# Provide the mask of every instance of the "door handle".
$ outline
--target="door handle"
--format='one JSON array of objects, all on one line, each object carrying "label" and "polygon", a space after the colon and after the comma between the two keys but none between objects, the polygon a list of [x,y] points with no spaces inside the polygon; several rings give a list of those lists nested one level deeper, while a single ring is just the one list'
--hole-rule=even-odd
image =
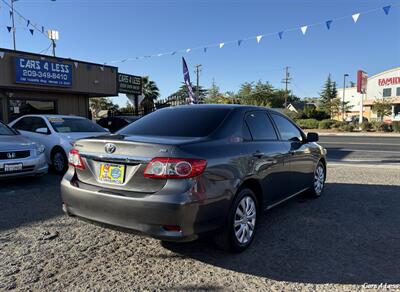
[{"label": "door handle", "polygon": [[261,151],[257,151],[251,155],[254,157],[260,158],[264,156],[264,153],[260,152]]}]

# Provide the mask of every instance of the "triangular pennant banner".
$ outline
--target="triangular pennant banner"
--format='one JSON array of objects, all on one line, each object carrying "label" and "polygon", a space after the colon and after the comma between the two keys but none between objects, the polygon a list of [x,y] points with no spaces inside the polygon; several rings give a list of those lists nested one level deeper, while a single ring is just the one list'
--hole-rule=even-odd
[{"label": "triangular pennant banner", "polygon": [[75,69],[76,68],[78,68],[78,62],[74,62]]},{"label": "triangular pennant banner", "polygon": [[13,15],[13,12],[11,11],[9,11],[10,19]]},{"label": "triangular pennant banner", "polygon": [[205,54],[206,53],[208,48],[206,46],[203,50]]},{"label": "triangular pennant banner", "polygon": [[4,56],[4,52],[0,52],[0,58],[1,60]]},{"label": "triangular pennant banner", "polygon": [[224,47],[225,43],[220,43],[219,46],[220,49]]},{"label": "triangular pennant banner", "polygon": [[186,48],[186,53],[188,53],[192,50],[189,48],[187,50]]},{"label": "triangular pennant banner", "polygon": [[164,54],[160,53],[156,56],[160,57],[163,56],[163,55]]},{"label": "triangular pennant banner", "polygon": [[389,14],[391,7],[391,5],[389,5],[384,7],[383,8],[384,12],[387,16]]},{"label": "triangular pennant banner", "polygon": [[12,27],[8,26],[7,27],[8,32],[11,32]]},{"label": "triangular pennant banner", "polygon": [[27,20],[27,28],[30,24],[30,20]]},{"label": "triangular pennant banner", "polygon": [[332,22],[333,22],[333,20],[330,20],[326,21],[326,26],[328,30],[330,30]]},{"label": "triangular pennant banner", "polygon": [[283,33],[285,32],[282,31],[278,33],[279,38],[282,39],[283,37]]},{"label": "triangular pennant banner", "polygon": [[103,71],[104,71],[104,66],[100,66],[100,70]]},{"label": "triangular pennant banner", "polygon": [[357,14],[353,14],[352,17],[355,24],[358,20],[360,15],[360,14],[361,13],[355,13]]},{"label": "triangular pennant banner", "polygon": [[44,33],[44,26],[42,26],[41,29],[42,33]]},{"label": "triangular pennant banner", "polygon": [[174,51],[170,54],[173,55],[174,55],[178,52]]},{"label": "triangular pennant banner", "polygon": [[307,31],[308,27],[309,26],[302,26],[301,29],[303,35],[305,35]]},{"label": "triangular pennant banner", "polygon": [[237,42],[238,46],[241,46],[242,40],[238,40]]},{"label": "triangular pennant banner", "polygon": [[33,29],[29,29],[29,30],[32,36],[34,34],[34,30]]},{"label": "triangular pennant banner", "polygon": [[256,37],[257,43],[260,43],[261,39],[262,39],[263,35],[259,35],[257,36]]}]

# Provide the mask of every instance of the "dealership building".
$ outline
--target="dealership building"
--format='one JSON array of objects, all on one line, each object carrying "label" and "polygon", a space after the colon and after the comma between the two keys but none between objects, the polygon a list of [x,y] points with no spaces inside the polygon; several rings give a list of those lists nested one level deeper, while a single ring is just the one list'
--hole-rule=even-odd
[{"label": "dealership building", "polygon": [[29,114],[70,114],[89,117],[89,97],[95,97],[118,96],[118,68],[104,65],[74,60],[5,49],[0,49],[0,121],[9,122],[22,115]]},{"label": "dealership building", "polygon": [[[384,118],[385,122],[390,122],[396,120],[400,121],[400,67],[396,67],[369,77],[368,79],[366,92],[363,99],[363,116],[369,120],[378,120],[377,114],[373,112],[373,105],[376,100],[384,100],[391,104],[392,109],[392,113]],[[343,88],[338,88],[338,98],[343,99],[343,94],[345,102],[348,102],[351,107],[346,114],[346,118],[355,117],[360,115],[362,94],[357,92],[357,87],[346,87],[344,91]]]}]

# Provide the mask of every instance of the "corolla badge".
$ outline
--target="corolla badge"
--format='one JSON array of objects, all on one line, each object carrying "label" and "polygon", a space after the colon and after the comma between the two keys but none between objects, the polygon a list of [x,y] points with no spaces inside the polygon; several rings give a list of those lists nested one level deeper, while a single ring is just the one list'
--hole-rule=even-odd
[{"label": "corolla badge", "polygon": [[111,143],[107,143],[105,146],[105,152],[111,154],[115,152],[116,151],[116,147],[115,145]]}]

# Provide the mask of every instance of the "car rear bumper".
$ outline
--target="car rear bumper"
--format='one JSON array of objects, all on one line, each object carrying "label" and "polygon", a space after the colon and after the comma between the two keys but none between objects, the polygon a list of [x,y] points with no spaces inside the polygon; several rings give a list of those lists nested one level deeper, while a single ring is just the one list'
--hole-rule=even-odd
[{"label": "car rear bumper", "polygon": [[[0,160],[0,179],[16,177],[27,176],[45,175],[48,171],[48,165],[45,158],[44,154],[37,157],[30,157],[21,159],[5,160]],[[11,172],[5,172],[5,164],[17,164],[22,162],[23,169],[19,171]]]},{"label": "car rear bumper", "polygon": [[[221,199],[208,200],[204,194],[200,197],[192,191],[193,187],[182,184],[180,188],[175,184],[173,188],[169,188],[167,183],[166,188],[154,194],[135,197],[129,197],[98,191],[80,188],[70,182],[74,179],[69,170],[61,182],[61,192],[63,203],[63,211],[69,215],[80,217],[87,220],[137,231],[163,240],[178,241],[190,241],[196,239],[199,234],[214,230],[220,227],[223,219],[223,215],[228,208],[227,200]],[[179,227],[179,231],[167,230],[171,227]]]}]

